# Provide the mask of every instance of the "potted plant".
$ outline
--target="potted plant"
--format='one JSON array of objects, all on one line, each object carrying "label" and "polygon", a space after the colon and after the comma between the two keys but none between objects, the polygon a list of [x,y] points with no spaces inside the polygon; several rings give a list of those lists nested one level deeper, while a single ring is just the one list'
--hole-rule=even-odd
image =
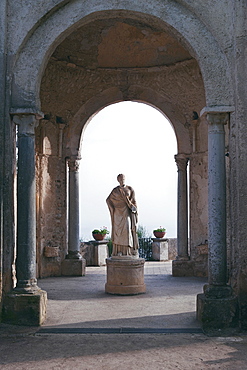
[{"label": "potted plant", "polygon": [[92,232],[93,238],[97,241],[103,240],[109,232],[107,229],[108,228],[104,226],[103,228],[99,229],[94,229]]},{"label": "potted plant", "polygon": [[154,236],[157,238],[162,238],[164,237],[166,233],[166,229],[160,226],[160,227],[154,230],[153,231]]}]

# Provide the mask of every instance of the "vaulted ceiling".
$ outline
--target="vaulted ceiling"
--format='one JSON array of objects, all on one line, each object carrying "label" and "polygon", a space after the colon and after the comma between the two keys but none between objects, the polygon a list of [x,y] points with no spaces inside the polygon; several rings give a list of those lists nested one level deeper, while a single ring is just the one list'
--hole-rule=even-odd
[{"label": "vaulted ceiling", "polygon": [[186,51],[176,39],[162,30],[154,29],[147,25],[136,21],[124,19],[123,20],[115,19],[97,20],[76,30],[59,45],[53,54],[53,58],[69,62],[78,66],[85,67],[90,69],[101,68],[129,68],[152,67],[169,65],[192,58],[188,51]]}]

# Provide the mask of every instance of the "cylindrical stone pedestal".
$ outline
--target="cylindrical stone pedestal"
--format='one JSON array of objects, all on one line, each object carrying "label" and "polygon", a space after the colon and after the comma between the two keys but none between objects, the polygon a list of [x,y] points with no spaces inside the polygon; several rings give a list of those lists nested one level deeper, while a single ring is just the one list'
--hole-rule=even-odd
[{"label": "cylindrical stone pedestal", "polygon": [[146,287],[144,281],[144,266],[145,260],[141,258],[136,259],[134,258],[116,257],[106,258],[107,272],[107,281],[105,285],[105,292],[107,293],[119,295],[132,295],[144,293],[146,292]]}]

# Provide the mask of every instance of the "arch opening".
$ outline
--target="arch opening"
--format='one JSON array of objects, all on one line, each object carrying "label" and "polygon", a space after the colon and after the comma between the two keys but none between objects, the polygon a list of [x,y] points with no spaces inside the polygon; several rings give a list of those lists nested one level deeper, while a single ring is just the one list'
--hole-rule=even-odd
[{"label": "arch opening", "polygon": [[92,240],[91,232],[94,228],[98,228],[104,225],[110,227],[109,213],[105,201],[113,187],[117,186],[116,176],[120,173],[125,173],[127,183],[135,189],[139,212],[139,224],[144,226],[152,237],[152,230],[162,225],[167,228],[167,236],[176,238],[176,219],[177,173],[174,156],[177,152],[177,143],[172,127],[166,117],[156,109],[147,104],[135,102],[121,102],[109,106],[103,109],[92,118],[83,135],[81,151],[80,180],[81,206],[81,240]]}]

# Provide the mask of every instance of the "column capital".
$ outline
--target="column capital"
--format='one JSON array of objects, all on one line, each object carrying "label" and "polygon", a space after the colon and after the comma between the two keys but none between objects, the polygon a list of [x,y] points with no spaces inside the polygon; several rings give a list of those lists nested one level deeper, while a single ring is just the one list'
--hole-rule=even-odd
[{"label": "column capital", "polygon": [[229,112],[210,112],[206,114],[207,121],[209,124],[210,125],[226,125],[229,121]]},{"label": "column capital", "polygon": [[185,171],[186,171],[188,162],[189,160],[189,155],[185,154],[180,154],[182,153],[178,154],[174,156],[176,164],[177,164],[178,170]]},{"label": "column capital", "polygon": [[38,119],[43,118],[34,114],[14,114],[12,117],[12,122],[18,126],[18,136],[27,136],[34,135],[35,133],[35,129],[38,125]]},{"label": "column capital", "polygon": [[78,157],[70,157],[68,160],[69,171],[72,172],[77,172],[79,171],[80,159],[82,158]]}]

